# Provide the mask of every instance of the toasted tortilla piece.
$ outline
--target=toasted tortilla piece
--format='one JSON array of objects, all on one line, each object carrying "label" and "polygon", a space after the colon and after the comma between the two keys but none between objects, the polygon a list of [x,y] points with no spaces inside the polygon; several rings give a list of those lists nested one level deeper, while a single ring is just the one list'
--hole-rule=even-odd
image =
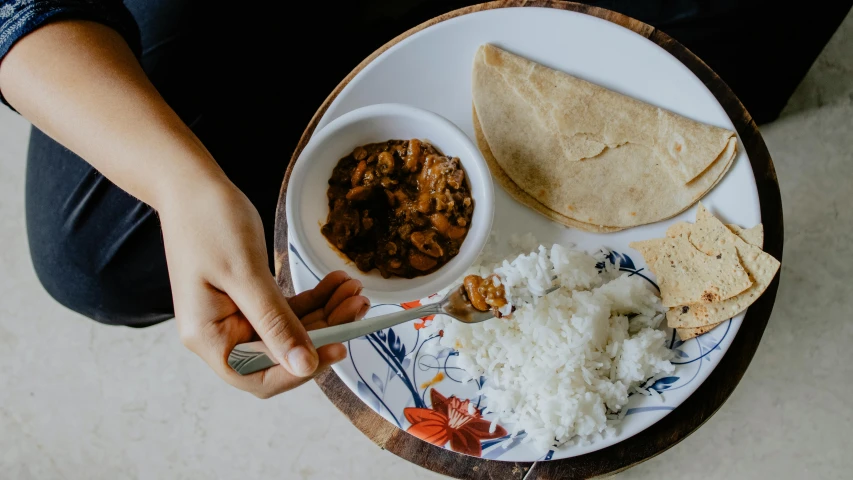
[{"label": "toasted tortilla piece", "polygon": [[623,230],[623,228],[594,225],[577,220],[558,213],[550,209],[518,187],[506,174],[495,159],[485,138],[475,108],[473,108],[473,122],[476,141],[481,152],[488,165],[494,179],[506,192],[518,202],[531,208],[549,219],[565,226],[595,233],[605,233]]},{"label": "toasted tortilla piece", "polygon": [[733,233],[714,216],[697,221],[690,230],[689,242],[705,254],[713,255],[717,252],[725,252],[732,248],[736,250],[739,259],[753,284],[741,293],[731,298],[706,304],[697,304],[700,302],[686,302],[679,308],[670,309],[667,313],[667,322],[670,327],[677,328],[699,327],[719,323],[736,315],[751,305],[766,289],[775,276],[780,266],[780,262],[756,246],[749,244]]},{"label": "toasted tortilla piece", "polygon": [[[665,239],[652,239],[648,240],[632,242],[628,245],[640,252],[645,260],[650,269],[654,261],[657,257],[657,253]],[[760,248],[763,243],[763,225],[759,224],[749,229],[744,229],[736,225],[726,225],[727,228],[747,242]],[[672,238],[680,236],[688,237],[689,231],[693,224],[686,222],[680,222],[670,226],[666,232],[666,236]]]},{"label": "toasted tortilla piece", "polygon": [[694,246],[686,237],[665,239],[651,268],[657,277],[663,305],[669,307],[698,303],[716,302],[730,298],[747,289],[752,283],[739,261],[736,249],[730,245],[720,246],[714,255],[705,254]]},{"label": "toasted tortilla piece", "polygon": [[474,60],[472,94],[483,134],[496,162],[510,180],[530,197],[556,213],[592,225],[626,228],[666,219],[690,207],[719,181],[733,163],[737,147],[736,135],[729,130],[702,124],[522,58],[488,44],[478,50]]},{"label": "toasted tortilla piece", "polygon": [[633,242],[629,243],[629,247],[640,252],[648,267],[654,273],[656,273],[653,266],[659,255],[659,253],[664,247],[667,241],[667,238],[657,238],[646,240]]},{"label": "toasted tortilla piece", "polygon": [[[763,243],[764,235],[763,224],[758,224],[753,227],[748,229],[733,224],[729,224],[725,226],[746,242],[759,248],[763,248]],[[697,221],[705,219],[713,216],[701,202],[699,202],[696,218]],[[674,236],[669,234],[669,229],[666,234],[669,236]]]},{"label": "toasted tortilla piece", "polygon": [[697,208],[696,221],[702,220],[708,218],[713,217],[713,213],[712,215],[707,209],[702,202],[699,202]]},{"label": "toasted tortilla piece", "polygon": [[670,226],[666,232],[666,236],[672,238],[683,236],[685,236],[686,239],[692,224],[686,222],[680,222]]},{"label": "toasted tortilla piece", "polygon": [[759,248],[763,248],[763,243],[764,235],[763,224],[758,224],[753,227],[748,229],[732,224],[727,224],[726,227],[735,234],[747,243]]},{"label": "toasted tortilla piece", "polygon": [[683,341],[702,335],[712,330],[717,327],[720,323],[698,327],[692,328],[677,328],[676,330],[680,339]]},{"label": "toasted tortilla piece", "polygon": [[[763,224],[759,224],[749,229],[745,229],[737,225],[729,224],[725,227],[749,244],[761,248],[763,245]],[[670,226],[666,231],[666,235],[671,238],[688,235],[691,228],[692,224],[685,222],[680,222]]]}]

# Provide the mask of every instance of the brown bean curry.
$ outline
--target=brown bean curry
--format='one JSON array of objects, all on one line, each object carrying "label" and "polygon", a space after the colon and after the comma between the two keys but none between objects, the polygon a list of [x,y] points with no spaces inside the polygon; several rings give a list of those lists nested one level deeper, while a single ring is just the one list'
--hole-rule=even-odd
[{"label": "brown bean curry", "polygon": [[375,268],[386,278],[393,276],[411,278],[432,273],[457,255],[470,227],[474,205],[464,171],[458,158],[445,156],[429,143],[414,140],[393,140],[356,147],[350,154],[340,160],[332,173],[327,194],[330,210],[326,224],[321,227],[321,233],[362,271],[368,272]]},{"label": "brown bean curry", "polygon": [[498,310],[508,304],[505,295],[505,289],[496,275],[491,275],[484,278],[477,275],[467,275],[463,281],[463,287],[468,300],[474,308],[480,311],[487,311],[491,309],[496,317],[500,318],[504,315]]}]

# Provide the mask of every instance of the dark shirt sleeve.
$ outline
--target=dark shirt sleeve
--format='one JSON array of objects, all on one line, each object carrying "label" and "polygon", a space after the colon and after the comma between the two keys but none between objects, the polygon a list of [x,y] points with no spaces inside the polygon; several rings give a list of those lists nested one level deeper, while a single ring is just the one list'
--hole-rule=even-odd
[{"label": "dark shirt sleeve", "polygon": [[[66,19],[73,19],[95,21],[113,28],[123,36],[135,53],[139,56],[140,46],[139,31],[136,22],[120,0],[0,0],[0,62],[19,39],[49,22]],[[0,91],[0,103],[8,104]]]}]

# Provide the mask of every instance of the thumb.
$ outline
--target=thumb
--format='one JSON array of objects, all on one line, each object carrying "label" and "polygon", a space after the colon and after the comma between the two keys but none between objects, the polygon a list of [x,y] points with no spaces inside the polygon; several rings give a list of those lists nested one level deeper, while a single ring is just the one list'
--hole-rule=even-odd
[{"label": "thumb", "polygon": [[292,374],[299,377],[309,377],[318,367],[319,357],[305,329],[286,301],[270,273],[265,269],[255,274],[247,276],[236,282],[234,286],[226,292],[231,298],[256,331],[276,360]]}]

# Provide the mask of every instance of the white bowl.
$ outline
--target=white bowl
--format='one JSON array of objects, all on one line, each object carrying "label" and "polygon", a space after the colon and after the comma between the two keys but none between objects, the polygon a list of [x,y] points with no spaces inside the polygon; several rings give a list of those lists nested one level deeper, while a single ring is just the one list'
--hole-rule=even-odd
[{"label": "white bowl", "polygon": [[[364,283],[363,293],[375,303],[398,303],[420,299],[447,287],[468,269],[486,244],[492,226],[494,211],[494,191],[489,169],[479,150],[465,133],[448,120],[430,111],[401,104],[378,104],[357,109],[340,116],[314,135],[299,157],[293,169],[287,190],[286,209],[290,238],[308,268],[320,278],[334,270],[342,270]],[[464,168],[475,206],[469,231],[457,255],[446,264],[431,274],[410,279],[395,277],[384,279],[376,269],[368,273],[363,272],[327,241],[319,229],[326,222],[329,209],[327,197],[328,182],[337,163],[357,146],[395,139],[407,140],[413,138],[426,140],[446,155],[458,157]]]}]

